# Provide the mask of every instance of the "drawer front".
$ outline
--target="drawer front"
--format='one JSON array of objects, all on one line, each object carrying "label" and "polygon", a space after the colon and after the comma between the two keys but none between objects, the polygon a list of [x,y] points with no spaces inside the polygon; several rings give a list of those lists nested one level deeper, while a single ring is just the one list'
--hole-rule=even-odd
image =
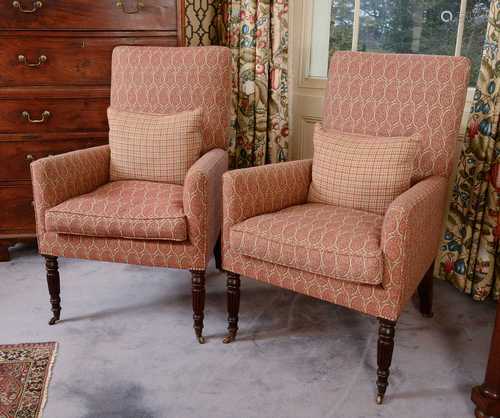
[{"label": "drawer front", "polygon": [[70,38],[48,37],[10,37],[0,38],[0,49],[2,53],[0,59],[0,86],[11,87],[22,87],[28,85],[40,86],[45,85],[109,85],[111,74],[111,55],[114,47],[120,45],[139,45],[176,46],[176,37],[163,37],[74,37]]},{"label": "drawer front", "polygon": [[176,31],[176,0],[99,0],[95,1],[83,0],[0,0],[0,29],[41,30],[161,30]]},{"label": "drawer front", "polygon": [[0,185],[0,233],[33,233],[35,230],[35,224],[34,209],[32,203],[33,199],[32,192],[32,187],[30,184],[10,185]]},{"label": "drawer front", "polygon": [[48,98],[38,99],[8,99],[0,100],[0,106],[2,110],[0,114],[0,133],[29,133],[64,132],[93,131],[104,132],[108,131],[107,116],[106,111],[109,104],[109,98],[79,98],[58,98],[52,99]]},{"label": "drawer front", "polygon": [[0,141],[0,153],[3,162],[0,166],[0,181],[25,180],[30,179],[30,175],[29,164],[37,159],[51,155],[55,155],[76,150],[105,144],[107,142],[102,139],[89,139],[81,140],[34,141],[17,141],[13,142],[5,141]]}]

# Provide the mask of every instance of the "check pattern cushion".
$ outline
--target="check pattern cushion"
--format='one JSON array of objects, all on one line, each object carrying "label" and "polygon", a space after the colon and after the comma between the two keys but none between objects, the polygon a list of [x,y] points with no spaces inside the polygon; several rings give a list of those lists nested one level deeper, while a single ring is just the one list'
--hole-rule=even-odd
[{"label": "check pattern cushion", "polygon": [[388,54],[339,51],[332,56],[329,79],[322,120],[325,128],[348,132],[384,137],[407,136],[420,133],[420,141],[412,180],[413,184],[424,178],[434,175],[450,177],[452,171],[455,152],[457,135],[463,112],[469,77],[470,62],[466,57],[433,56],[414,54]]},{"label": "check pattern cushion", "polygon": [[[305,204],[311,179],[311,160],[304,160],[228,172],[224,175],[223,188],[223,266],[226,270],[340,305],[371,315],[396,321],[435,257],[439,243],[442,224],[442,214],[445,209],[448,183],[445,177],[433,176],[419,182],[392,202],[383,218],[380,246],[383,257],[382,283],[376,286],[329,278],[323,275],[246,256],[232,247],[230,237],[232,228],[256,216],[277,211],[293,205]],[[283,193],[282,184],[288,194]]]},{"label": "check pattern cushion", "polygon": [[187,225],[183,207],[183,186],[143,181],[115,181],[98,188],[94,191],[68,200],[46,211],[46,226],[48,231],[62,234],[81,235],[97,237],[111,237],[135,239],[185,241],[187,237]]},{"label": "check pattern cushion", "polygon": [[233,250],[246,256],[332,278],[358,283],[377,285],[382,283],[383,259],[380,244],[383,216],[352,209],[314,203],[289,207],[277,212],[256,216],[232,227],[230,231],[230,245]]},{"label": "check pattern cushion", "polygon": [[312,181],[309,192],[309,201],[323,203],[366,211],[383,215],[391,202],[410,187],[416,148],[419,140],[414,137],[384,138],[377,138],[325,130],[317,123],[314,134],[314,153],[312,169]]},{"label": "check pattern cushion", "polygon": [[109,130],[109,142],[111,151],[110,170],[110,180],[143,180],[182,185],[187,172],[200,155],[202,143],[202,113],[201,109],[172,115],[156,115],[119,111],[109,107],[108,112]]},{"label": "check pattern cushion", "polygon": [[111,104],[112,109],[137,113],[156,114],[174,114],[199,108],[203,108],[202,137],[202,154],[214,148],[228,149],[229,137],[228,131],[231,113],[232,75],[231,51],[227,48],[218,46],[200,47],[153,47],[119,46],[112,51]]},{"label": "check pattern cushion", "polygon": [[183,188],[183,208],[187,224],[188,241],[142,240],[62,234],[47,231],[45,219],[47,211],[69,199],[93,191],[109,182],[109,145],[72,152],[38,160],[31,164],[37,224],[37,237],[40,254],[66,257],[185,269],[204,270],[212,255],[222,219],[220,194],[222,176],[228,166],[228,156],[226,151],[219,149],[213,149],[202,156],[188,171]]}]

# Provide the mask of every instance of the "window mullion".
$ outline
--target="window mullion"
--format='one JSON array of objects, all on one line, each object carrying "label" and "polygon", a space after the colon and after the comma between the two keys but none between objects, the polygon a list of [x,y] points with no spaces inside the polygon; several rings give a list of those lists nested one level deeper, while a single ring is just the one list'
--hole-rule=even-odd
[{"label": "window mullion", "polygon": [[456,43],[455,52],[455,56],[460,56],[461,54],[463,35],[464,29],[465,19],[467,4],[467,0],[461,0],[460,8],[458,25]]},{"label": "window mullion", "polygon": [[352,48],[352,51],[357,51],[358,47],[359,36],[360,28],[360,6],[361,0],[355,0],[354,14],[353,25]]}]

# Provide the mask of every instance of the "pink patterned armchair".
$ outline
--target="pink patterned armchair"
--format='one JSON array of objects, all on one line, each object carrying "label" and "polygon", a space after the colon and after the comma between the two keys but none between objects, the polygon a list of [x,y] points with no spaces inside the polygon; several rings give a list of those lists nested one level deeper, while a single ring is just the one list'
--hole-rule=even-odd
[{"label": "pink patterned armchair", "polygon": [[311,176],[312,160],[295,161],[227,172],[223,177],[223,267],[228,273],[228,334],[223,342],[229,343],[235,339],[238,328],[240,274],[352,309],[379,318],[377,402],[382,403],[387,387],[394,343],[395,325],[404,307],[418,287],[422,314],[432,316],[432,266],[439,244],[448,185],[466,93],[470,64],[466,58],[458,57],[337,52],[332,59],[323,116],[323,126],[345,132],[383,136],[421,134],[412,180],[412,187],[395,199],[383,215],[330,205],[307,202]]},{"label": "pink patterned armchair", "polygon": [[[111,106],[118,110],[151,114],[171,114],[202,107],[203,111],[203,140],[202,155],[190,168],[182,186],[144,181],[109,181],[110,150],[108,145],[42,159],[31,164],[39,250],[46,259],[47,277],[53,316],[49,323],[53,324],[60,319],[60,287],[57,256],[184,269],[191,269],[194,327],[197,338],[202,343],[205,290],[204,273],[220,234],[222,176],[228,165],[227,149],[231,86],[231,61],[229,49],[219,47],[188,48],[137,47],[118,47],[113,52],[112,69]],[[220,268],[220,257],[216,261]]]}]

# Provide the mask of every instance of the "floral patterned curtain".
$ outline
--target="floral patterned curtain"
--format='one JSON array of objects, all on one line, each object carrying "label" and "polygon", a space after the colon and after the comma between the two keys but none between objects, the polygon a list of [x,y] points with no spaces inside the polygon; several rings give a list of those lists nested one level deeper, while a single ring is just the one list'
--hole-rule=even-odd
[{"label": "floral patterned curtain", "polygon": [[227,0],[227,45],[231,48],[233,55],[233,97],[235,113],[233,124],[235,134],[231,148],[232,166],[236,168],[286,161],[288,157],[288,25],[288,0]]},{"label": "floral patterned curtain", "polygon": [[459,160],[458,171],[454,186],[446,228],[439,256],[439,275],[453,283],[457,288],[471,295],[476,300],[485,300],[490,294],[497,300],[500,296],[500,273],[498,252],[498,240],[500,229],[497,223],[499,212],[499,191],[495,187],[495,181],[499,167],[500,157],[499,117],[500,111],[500,1],[491,1],[489,20],[483,53],[480,74],[475,93],[463,149]]},{"label": "floral patterned curtain", "polygon": [[191,46],[206,45],[225,45],[231,48],[233,57],[233,114],[230,154],[232,168],[246,167],[288,160],[288,152],[288,0],[185,0],[186,12],[186,44]]}]

